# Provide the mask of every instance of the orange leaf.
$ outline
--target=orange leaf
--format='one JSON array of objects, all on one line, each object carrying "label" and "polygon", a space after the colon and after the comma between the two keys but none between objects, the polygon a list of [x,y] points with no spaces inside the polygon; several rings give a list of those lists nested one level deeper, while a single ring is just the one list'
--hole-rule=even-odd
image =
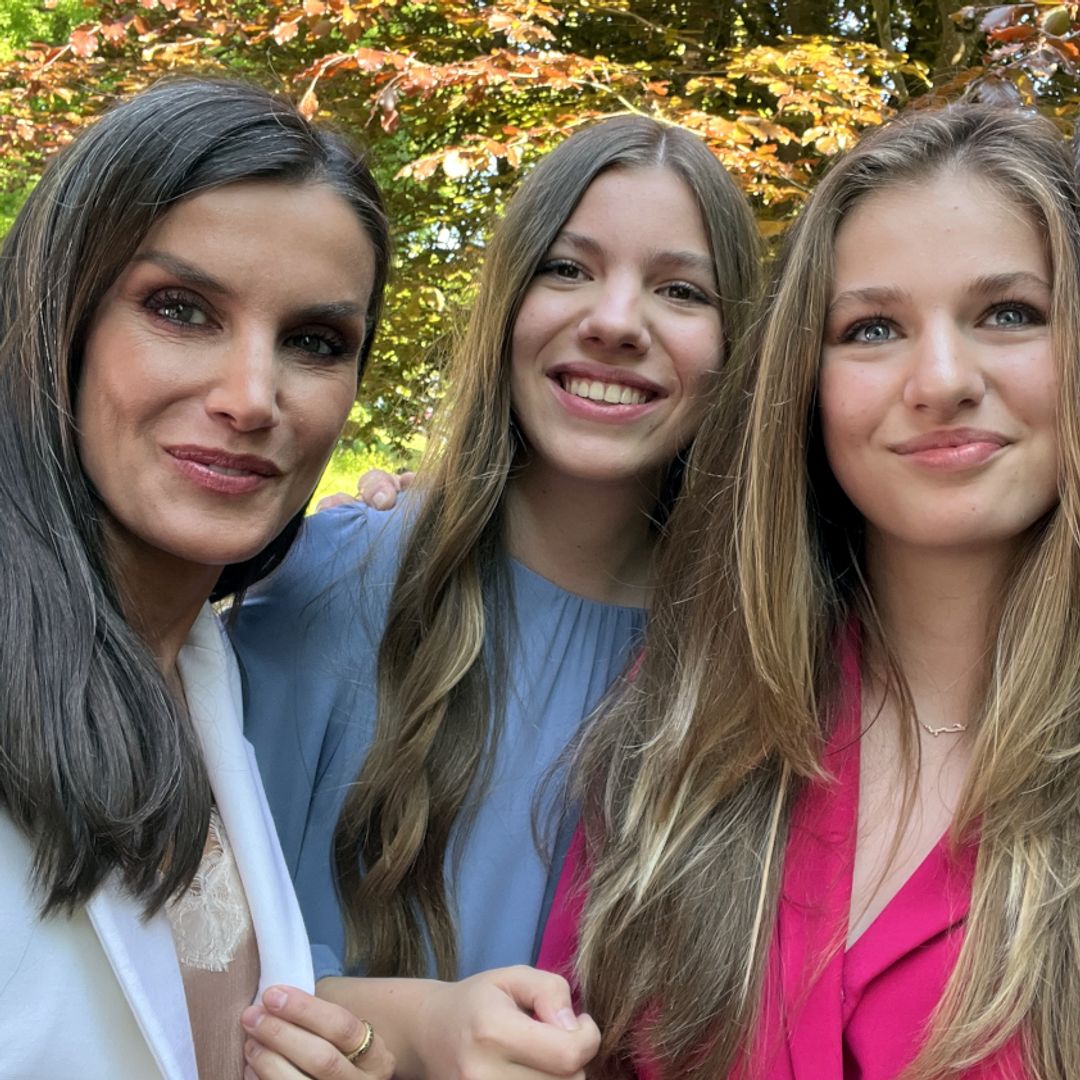
[{"label": "orange leaf", "polygon": [[286,22],[276,24],[272,31],[272,36],[278,45],[283,45],[296,37],[298,32],[298,24],[301,17],[297,17]]},{"label": "orange leaf", "polygon": [[313,89],[309,88],[302,97],[298,105],[298,110],[305,118],[309,120],[313,119],[318,110],[319,104],[317,97]]},{"label": "orange leaf", "polygon": [[1030,39],[1036,35],[1036,27],[1026,24],[1007,26],[990,30],[988,37],[994,40],[1007,43],[1014,42],[1022,42]]},{"label": "orange leaf", "polygon": [[126,25],[121,22],[116,22],[104,25],[101,31],[103,39],[111,43],[115,44],[123,41],[126,36]]},{"label": "orange leaf", "polygon": [[97,52],[99,43],[97,33],[79,28],[70,33],[69,42],[75,55],[84,58],[88,58]]},{"label": "orange leaf", "polygon": [[320,16],[326,12],[327,6],[324,0],[304,0],[303,8],[305,15],[311,17]]},{"label": "orange leaf", "polygon": [[385,63],[386,53],[366,48],[357,48],[353,54],[358,68],[367,71],[375,71],[381,69]]}]

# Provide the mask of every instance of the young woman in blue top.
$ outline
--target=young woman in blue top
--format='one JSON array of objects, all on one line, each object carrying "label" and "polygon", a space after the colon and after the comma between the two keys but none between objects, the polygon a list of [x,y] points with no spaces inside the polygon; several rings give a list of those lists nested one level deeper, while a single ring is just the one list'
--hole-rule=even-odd
[{"label": "young woman in blue top", "polygon": [[757,265],[756,229],[744,199],[704,144],[687,133],[640,117],[620,117],[580,132],[542,161],[516,194],[490,244],[476,305],[456,356],[430,459],[404,508],[385,518],[358,506],[310,519],[293,556],[240,613],[234,637],[247,675],[249,727],[315,948],[318,977],[357,971],[391,980],[323,980],[322,989],[372,1019],[396,1055],[399,1075],[574,1076],[595,1049],[595,1027],[573,1016],[566,988],[556,977],[515,968],[448,986],[418,977],[455,978],[532,959],[550,868],[533,841],[531,812],[542,781],[631,654],[642,630],[662,520],[678,485],[679,459],[702,419],[708,387],[740,326]]}]

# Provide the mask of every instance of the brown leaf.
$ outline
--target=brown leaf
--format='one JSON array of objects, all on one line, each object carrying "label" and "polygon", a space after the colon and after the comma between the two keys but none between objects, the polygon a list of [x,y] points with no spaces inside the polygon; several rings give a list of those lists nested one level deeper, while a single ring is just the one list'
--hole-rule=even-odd
[{"label": "brown leaf", "polygon": [[116,44],[124,40],[126,36],[126,24],[118,21],[113,23],[102,25],[101,32],[103,39],[111,43]]},{"label": "brown leaf", "polygon": [[93,31],[77,28],[69,35],[69,43],[75,55],[84,58],[88,58],[97,52],[99,43],[97,34]]},{"label": "brown leaf", "polygon": [[309,88],[302,97],[297,107],[302,116],[309,120],[313,119],[317,112],[319,107],[319,103],[313,88]]},{"label": "brown leaf", "polygon": [[359,70],[374,71],[381,69],[386,64],[387,53],[366,48],[358,48],[352,53]]},{"label": "brown leaf", "polygon": [[301,17],[299,16],[285,22],[277,23],[272,30],[272,35],[275,41],[279,45],[283,45],[292,40],[298,35],[298,26]]}]

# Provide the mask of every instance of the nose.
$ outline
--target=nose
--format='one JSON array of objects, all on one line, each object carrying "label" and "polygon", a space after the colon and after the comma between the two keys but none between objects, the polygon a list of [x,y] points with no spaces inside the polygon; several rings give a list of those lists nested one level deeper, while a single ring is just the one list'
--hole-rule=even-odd
[{"label": "nose", "polygon": [[230,425],[235,430],[248,432],[273,427],[279,420],[279,385],[274,342],[255,334],[238,336],[221,350],[205,400],[206,412]]},{"label": "nose", "polygon": [[914,342],[914,358],[905,389],[904,397],[906,405],[925,413],[948,416],[979,404],[986,391],[986,384],[977,346],[966,337],[957,326],[943,323],[929,328],[921,341]]},{"label": "nose", "polygon": [[652,344],[640,284],[628,278],[610,278],[597,288],[579,324],[579,335],[584,342],[604,350],[633,355],[645,353]]}]

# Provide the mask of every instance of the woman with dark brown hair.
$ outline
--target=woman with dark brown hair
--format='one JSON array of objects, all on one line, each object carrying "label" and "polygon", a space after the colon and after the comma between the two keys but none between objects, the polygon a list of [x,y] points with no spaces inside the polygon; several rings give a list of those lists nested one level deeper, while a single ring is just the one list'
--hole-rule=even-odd
[{"label": "woman with dark brown hair", "polygon": [[248,587],[281,561],[350,407],[378,314],[388,261],[387,228],[378,191],[363,159],[347,142],[308,123],[293,107],[251,86],[230,82],[164,82],[110,110],[53,160],[5,239],[0,264],[0,602],[0,1076],[116,1078],[390,1077],[393,1061],[368,1025],[315,997],[307,938],[242,724],[236,661],[208,602]]}]

